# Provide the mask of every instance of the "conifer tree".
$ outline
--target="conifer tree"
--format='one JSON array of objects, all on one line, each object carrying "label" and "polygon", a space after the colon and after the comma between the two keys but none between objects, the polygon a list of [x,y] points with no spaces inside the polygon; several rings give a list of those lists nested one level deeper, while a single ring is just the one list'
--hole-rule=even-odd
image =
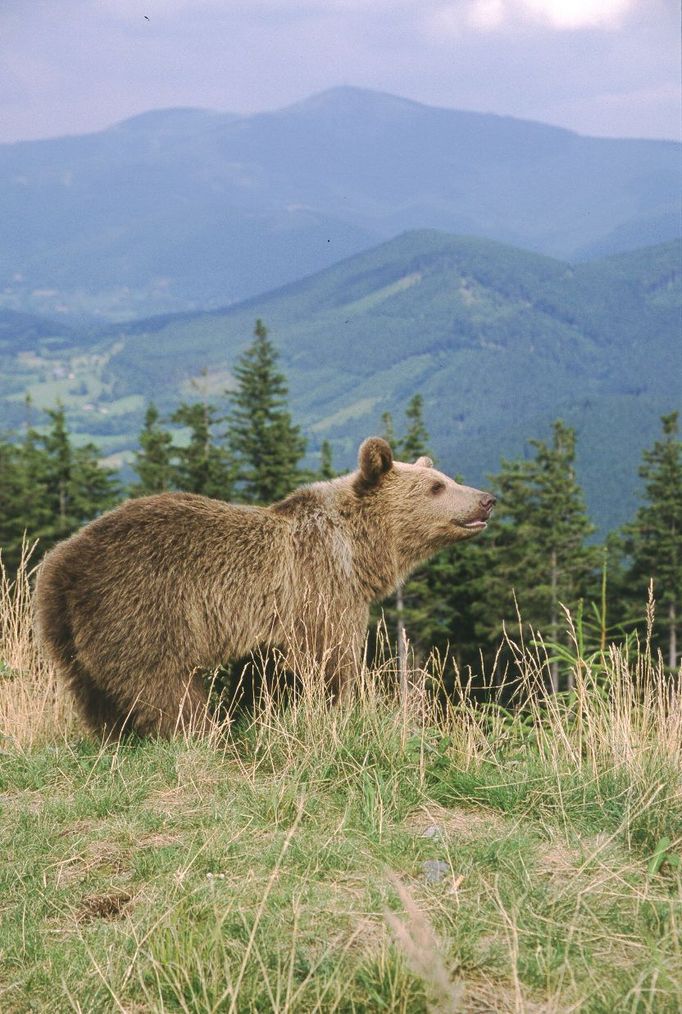
[{"label": "conifer tree", "polygon": [[23,534],[29,526],[23,515],[23,511],[29,498],[25,483],[26,477],[18,446],[2,439],[0,445],[0,474],[3,478],[0,482],[0,547],[3,563],[11,573],[15,570],[19,561],[20,549]]},{"label": "conifer tree", "polygon": [[[530,442],[536,451],[534,459],[503,463],[502,471],[493,479],[493,487],[498,497],[495,520],[487,544],[487,560],[479,581],[478,633],[492,641],[501,634],[503,624],[515,623],[517,602],[522,619],[552,643],[560,642],[561,605],[574,610],[589,588],[592,574],[599,561],[597,550],[584,544],[593,529],[587,515],[582,492],[575,475],[575,432],[558,419],[554,424],[551,445],[536,439]],[[551,669],[552,690],[558,690],[558,663],[553,662]]]},{"label": "conifer tree", "polygon": [[337,474],[333,466],[333,457],[332,446],[328,440],[323,440],[320,450],[320,466],[317,477],[321,480],[330,480],[336,477]]},{"label": "conifer tree", "polygon": [[216,444],[213,434],[214,427],[222,420],[217,416],[215,407],[204,402],[182,403],[171,417],[173,422],[186,426],[190,431],[189,444],[175,449],[177,463],[173,470],[173,483],[178,489],[215,498],[227,500],[231,499],[234,479],[234,468],[226,450]]},{"label": "conifer tree", "polygon": [[47,413],[52,422],[52,426],[45,435],[38,438],[45,453],[44,470],[45,498],[50,520],[40,533],[42,550],[74,531],[87,521],[113,506],[119,497],[119,490],[114,471],[100,466],[98,448],[91,442],[78,449],[73,448],[66,423],[64,410],[61,405]]},{"label": "conifer tree", "polygon": [[254,340],[237,362],[234,372],[237,382],[236,390],[228,393],[231,404],[228,420],[227,441],[236,458],[241,497],[248,502],[264,504],[284,498],[300,481],[299,464],[305,452],[306,444],[299,427],[293,424],[287,407],[288,389],[285,377],[277,368],[278,354],[262,321],[257,319],[254,332]]},{"label": "conifer tree", "polygon": [[30,542],[38,539],[40,556],[57,541],[69,535],[83,524],[114,504],[118,498],[118,486],[112,470],[101,467],[97,449],[92,443],[74,449],[66,424],[64,409],[60,406],[47,412],[52,424],[46,433],[40,433],[29,425],[23,439],[15,444],[0,440],[0,543],[5,561],[11,569],[19,562],[23,537]]},{"label": "conifer tree", "polygon": [[15,443],[3,441],[0,445],[0,474],[2,478],[0,485],[0,545],[5,563],[12,571],[19,562],[24,537],[31,543],[49,527],[51,517],[46,495],[46,456],[39,443],[40,438],[34,429],[29,428],[23,440]]},{"label": "conifer tree", "polygon": [[407,426],[406,432],[400,443],[400,454],[403,460],[409,463],[414,463],[420,456],[430,456],[429,445],[430,438],[423,419],[423,396],[417,392],[410,400],[405,410],[405,418]]},{"label": "conifer tree", "polygon": [[51,507],[53,533],[57,537],[64,537],[74,526],[74,519],[71,515],[70,493],[73,489],[74,469],[73,450],[69,438],[63,406],[46,411],[52,423],[51,428],[42,440],[46,456],[46,488],[48,502]]},{"label": "conifer tree", "polygon": [[171,459],[172,453],[172,435],[160,425],[160,414],[153,402],[148,404],[145,415],[144,425],[139,437],[139,449],[135,454],[134,469],[140,480],[131,486],[132,496],[141,496],[163,492],[168,490],[172,487],[173,471]]},{"label": "conifer tree", "polygon": [[381,415],[382,429],[382,437],[388,442],[392,449],[395,457],[399,455],[399,442],[396,435],[394,423],[392,415],[390,411],[386,411]]},{"label": "conifer tree", "polygon": [[654,595],[658,606],[657,629],[665,648],[665,655],[670,668],[675,669],[678,663],[680,627],[682,620],[682,444],[679,434],[679,412],[673,412],[662,417],[662,439],[656,441],[650,450],[645,450],[639,474],[644,481],[644,503],[638,510],[634,521],[626,529],[628,538],[627,547],[631,555],[630,584],[643,599],[649,582],[654,581]]}]

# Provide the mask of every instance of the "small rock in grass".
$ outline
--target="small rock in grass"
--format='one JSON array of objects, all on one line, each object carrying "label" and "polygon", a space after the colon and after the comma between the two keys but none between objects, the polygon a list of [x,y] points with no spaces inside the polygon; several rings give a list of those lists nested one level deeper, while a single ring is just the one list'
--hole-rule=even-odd
[{"label": "small rock in grass", "polygon": [[431,824],[422,833],[421,837],[432,839],[437,839],[442,837],[443,833],[442,828],[435,824]]},{"label": "small rock in grass", "polygon": [[433,884],[441,881],[450,874],[450,866],[447,862],[440,860],[428,860],[422,863],[422,869],[427,883]]}]

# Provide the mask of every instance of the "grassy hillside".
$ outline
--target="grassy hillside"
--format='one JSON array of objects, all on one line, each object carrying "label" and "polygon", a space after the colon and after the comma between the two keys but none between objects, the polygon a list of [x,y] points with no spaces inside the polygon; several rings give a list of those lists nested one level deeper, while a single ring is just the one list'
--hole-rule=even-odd
[{"label": "grassy hillside", "polygon": [[352,88],[337,88],[277,112],[244,117],[187,109],[157,111],[91,135],[0,146],[0,217],[6,225],[6,240],[0,253],[0,306],[52,314],[58,309],[121,319],[161,312],[225,305],[301,277],[406,229],[433,228],[490,238],[565,258],[584,258],[656,243],[679,235],[679,145],[669,142],[588,138],[549,126],[504,117],[428,107],[396,97]]},{"label": "grassy hillside", "polygon": [[519,712],[477,705],[466,696],[446,712],[434,709],[424,691],[425,672],[415,671],[406,698],[396,696],[394,660],[359,680],[356,698],[329,708],[312,672],[299,697],[284,708],[265,696],[254,713],[224,725],[203,742],[184,735],[167,742],[98,743],[85,737],[51,671],[36,654],[30,635],[30,593],[22,579],[16,589],[0,588],[0,846],[3,850],[0,921],[0,1008],[14,1012],[96,1011],[177,1012],[402,1012],[630,1011],[674,1014],[682,991],[682,861],[682,699],[651,658],[611,649],[600,677],[585,658],[576,663],[576,694],[543,703],[544,655],[515,650]]},{"label": "grassy hillside", "polygon": [[217,392],[230,382],[229,368],[250,337],[254,318],[261,315],[271,329],[290,380],[294,409],[315,444],[330,438],[340,466],[351,467],[359,440],[379,428],[382,411],[400,412],[415,390],[424,394],[426,419],[441,465],[478,483],[499,465],[500,455],[519,456],[528,437],[546,435],[550,421],[561,415],[578,428],[581,473],[596,520],[607,527],[625,519],[633,508],[640,452],[655,439],[660,414],[680,405],[679,378],[682,372],[679,314],[682,296],[679,248],[673,243],[606,260],[575,266],[483,240],[463,239],[429,231],[407,234],[298,283],[227,310],[209,314],[139,323],[120,335],[120,350],[108,362],[115,392],[141,391],[170,405],[190,376],[207,366]]},{"label": "grassy hillside", "polygon": [[108,453],[130,449],[140,429],[144,400],[152,398],[168,412],[182,399],[197,397],[196,385],[218,403],[232,382],[230,369],[250,338],[257,315],[267,321],[289,378],[293,411],[309,436],[312,454],[324,438],[332,440],[337,468],[352,467],[359,441],[381,427],[381,414],[388,409],[399,419],[406,403],[417,390],[424,396],[426,421],[441,465],[477,484],[498,467],[501,456],[522,456],[527,438],[547,436],[550,422],[561,415],[579,431],[579,470],[594,518],[604,528],[626,520],[634,510],[640,452],[657,437],[660,415],[680,406],[682,277],[679,246],[671,243],[576,266],[484,240],[424,231],[407,234],[292,285],[220,311],[149,319],[86,339],[76,346],[35,335],[0,353],[5,383],[1,418],[5,428],[25,420],[24,391],[29,390],[37,409],[63,399],[80,440],[92,435]]}]

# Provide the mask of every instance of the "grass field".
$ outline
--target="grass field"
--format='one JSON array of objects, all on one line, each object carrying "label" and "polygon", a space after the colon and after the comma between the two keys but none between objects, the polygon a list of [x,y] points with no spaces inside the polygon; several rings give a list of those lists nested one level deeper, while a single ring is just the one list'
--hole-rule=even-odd
[{"label": "grass field", "polygon": [[330,708],[312,679],[286,708],[265,697],[254,711],[202,740],[180,735],[174,740],[101,744],[86,736],[31,642],[29,587],[3,585],[0,687],[0,878],[0,1009],[4,1012],[481,1011],[679,1011],[682,993],[681,792],[682,704],[679,689],[643,648],[627,657],[614,647],[600,663],[577,663],[575,695],[542,703],[537,689],[546,661],[541,651],[515,646],[520,706],[513,711],[476,705],[468,696],[439,715],[425,690],[425,673],[416,669],[406,697],[396,693],[392,663],[363,675],[355,699]]}]

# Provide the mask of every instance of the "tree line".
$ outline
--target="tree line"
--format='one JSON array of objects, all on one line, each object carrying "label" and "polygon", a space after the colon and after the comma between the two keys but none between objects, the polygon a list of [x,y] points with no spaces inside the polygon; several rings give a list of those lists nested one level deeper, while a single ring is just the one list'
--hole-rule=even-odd
[{"label": "tree line", "polygon": [[[575,469],[576,432],[560,420],[554,421],[549,440],[531,439],[532,456],[522,460],[504,460],[488,486],[499,498],[493,520],[485,536],[444,552],[414,573],[384,609],[387,629],[399,652],[408,644],[421,660],[434,650],[460,666],[494,673],[504,655],[498,651],[505,630],[516,629],[520,616],[527,636],[541,635],[551,654],[550,689],[559,690],[571,682],[565,611],[570,611],[586,650],[604,650],[607,640],[646,635],[644,617],[650,583],[657,603],[652,636],[671,670],[678,666],[682,583],[682,444],[677,411],[662,417],[662,434],[641,460],[642,503],[632,521],[597,545]],[[95,444],[74,447],[61,406],[48,412],[49,425],[43,433],[29,426],[19,440],[0,440],[0,545],[9,570],[18,564],[24,535],[46,549],[125,497],[179,490],[250,504],[265,504],[283,497],[302,482],[335,476],[330,445],[324,442],[316,471],[302,469],[307,443],[289,410],[287,381],[278,364],[278,353],[262,321],[257,320],[252,342],[234,366],[235,388],[225,393],[228,409],[222,412],[204,397],[181,403],[166,421],[185,428],[187,440],[179,446],[154,404],[148,404],[133,467],[137,478],[126,489],[115,471],[101,466]],[[400,434],[390,413],[383,416],[383,432],[399,459],[411,461],[424,454],[433,457],[419,393],[407,404]]]}]

